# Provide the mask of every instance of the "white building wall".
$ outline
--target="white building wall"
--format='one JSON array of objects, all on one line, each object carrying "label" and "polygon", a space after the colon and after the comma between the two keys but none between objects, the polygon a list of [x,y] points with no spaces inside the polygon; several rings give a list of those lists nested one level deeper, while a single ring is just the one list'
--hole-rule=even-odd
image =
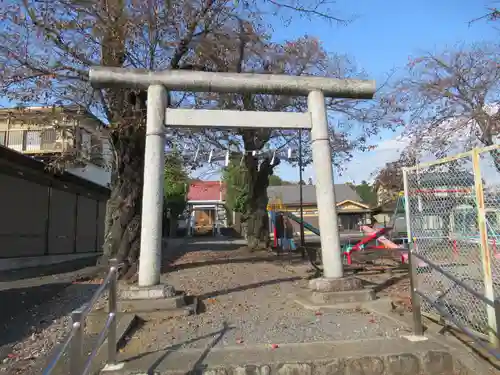
[{"label": "white building wall", "polygon": [[104,167],[101,167],[90,163],[83,167],[75,167],[66,169],[68,172],[95,183],[100,185],[104,187],[110,187],[111,177],[111,170],[113,157],[112,148],[108,138],[101,136],[102,145],[102,149],[103,155],[102,155]]},{"label": "white building wall", "polygon": [[75,175],[100,185],[104,187],[109,187],[111,180],[111,172],[109,168],[103,168],[92,164],[88,164],[84,167],[67,168],[67,172]]}]

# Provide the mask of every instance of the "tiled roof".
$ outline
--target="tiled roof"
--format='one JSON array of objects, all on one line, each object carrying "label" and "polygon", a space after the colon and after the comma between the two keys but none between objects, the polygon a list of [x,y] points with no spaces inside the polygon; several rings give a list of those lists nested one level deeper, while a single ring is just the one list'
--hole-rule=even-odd
[{"label": "tiled roof", "polygon": [[[300,204],[299,184],[295,185],[270,186],[267,191],[270,202],[274,199],[280,199],[283,204]],[[353,188],[346,184],[335,184],[334,189],[337,203],[347,200],[355,201],[363,204],[362,200]],[[314,185],[303,185],[303,204],[316,204],[316,190]]]},{"label": "tiled roof", "polygon": [[[195,181],[190,184],[188,195],[188,200],[193,201],[213,201],[221,199],[221,188],[222,190],[222,200],[225,200],[225,185],[219,181]],[[300,204],[299,185],[294,185],[271,186],[267,189],[269,200],[280,199],[283,204]],[[363,203],[356,191],[346,184],[334,184],[337,203],[347,200]],[[316,204],[316,191],[314,185],[303,185],[303,200],[304,204]]]},{"label": "tiled roof", "polygon": [[190,184],[188,194],[188,201],[213,201],[222,199],[223,201],[225,198],[225,188],[224,184],[219,181],[195,181]]}]

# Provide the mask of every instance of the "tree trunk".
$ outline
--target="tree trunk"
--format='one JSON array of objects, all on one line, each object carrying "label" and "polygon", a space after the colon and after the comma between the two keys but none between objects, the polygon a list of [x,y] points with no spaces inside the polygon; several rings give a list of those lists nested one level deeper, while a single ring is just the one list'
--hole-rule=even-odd
[{"label": "tree trunk", "polygon": [[135,275],[138,269],[138,264],[140,249],[140,239],[142,204],[143,180],[145,141],[145,127],[131,127],[120,129],[120,132],[112,135],[113,144],[117,154],[116,163],[111,185],[111,194],[107,204],[105,235],[105,239],[103,247],[103,254],[99,262],[101,264],[106,264],[109,260],[114,258],[125,264],[120,273],[126,280]]},{"label": "tree trunk", "polygon": [[266,158],[258,168],[258,160],[253,156],[249,154],[246,158],[246,162],[248,177],[247,190],[247,200],[245,216],[247,240],[247,245],[250,251],[269,249],[270,245],[269,220],[267,209],[268,201],[267,189],[269,185],[269,176],[273,174],[273,169],[278,163],[273,165]]},{"label": "tree trunk", "polygon": [[270,244],[269,231],[269,223],[268,216],[266,208],[258,207],[248,212],[247,225],[247,245],[250,250],[253,251],[268,249]]},{"label": "tree trunk", "polygon": [[178,221],[172,216],[170,217],[169,228],[169,236],[170,238],[174,238],[177,237]]}]

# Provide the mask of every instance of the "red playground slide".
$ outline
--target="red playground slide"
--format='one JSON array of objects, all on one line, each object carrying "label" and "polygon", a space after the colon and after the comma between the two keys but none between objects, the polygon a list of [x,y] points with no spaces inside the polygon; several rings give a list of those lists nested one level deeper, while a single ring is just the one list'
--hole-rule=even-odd
[{"label": "red playground slide", "polygon": [[[360,228],[366,235],[350,249],[350,251],[344,253],[347,257],[348,264],[351,264],[351,251],[360,251],[362,248],[367,249],[376,249],[380,250],[387,249],[399,249],[400,246],[389,240],[384,236],[390,228],[381,228],[376,230],[368,226],[361,226]],[[374,240],[378,240],[383,246],[375,246],[365,247],[363,246]],[[404,251],[401,255],[401,262],[406,264],[408,257],[408,253]]]},{"label": "red playground slide", "polygon": [[[360,229],[367,235],[364,237],[359,241],[352,247],[351,251],[357,251],[361,250],[361,247],[369,242],[377,239],[387,233],[388,229],[389,228],[381,228],[377,230],[375,230],[371,228],[366,226],[362,226]],[[394,244],[395,247],[399,247],[398,246]],[[385,240],[389,242],[391,241]]]}]

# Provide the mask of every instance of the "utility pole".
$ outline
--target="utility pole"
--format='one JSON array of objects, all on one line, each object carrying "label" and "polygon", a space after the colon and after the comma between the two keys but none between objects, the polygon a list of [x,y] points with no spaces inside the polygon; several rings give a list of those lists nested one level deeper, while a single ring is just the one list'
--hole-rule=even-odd
[{"label": "utility pole", "polygon": [[304,228],[304,224],[303,219],[304,221],[303,208],[303,177],[302,154],[302,131],[303,130],[299,129],[299,188],[300,210],[300,217],[301,221],[300,226],[300,241],[302,250],[302,258],[305,258],[305,252],[304,245],[305,247]]}]

